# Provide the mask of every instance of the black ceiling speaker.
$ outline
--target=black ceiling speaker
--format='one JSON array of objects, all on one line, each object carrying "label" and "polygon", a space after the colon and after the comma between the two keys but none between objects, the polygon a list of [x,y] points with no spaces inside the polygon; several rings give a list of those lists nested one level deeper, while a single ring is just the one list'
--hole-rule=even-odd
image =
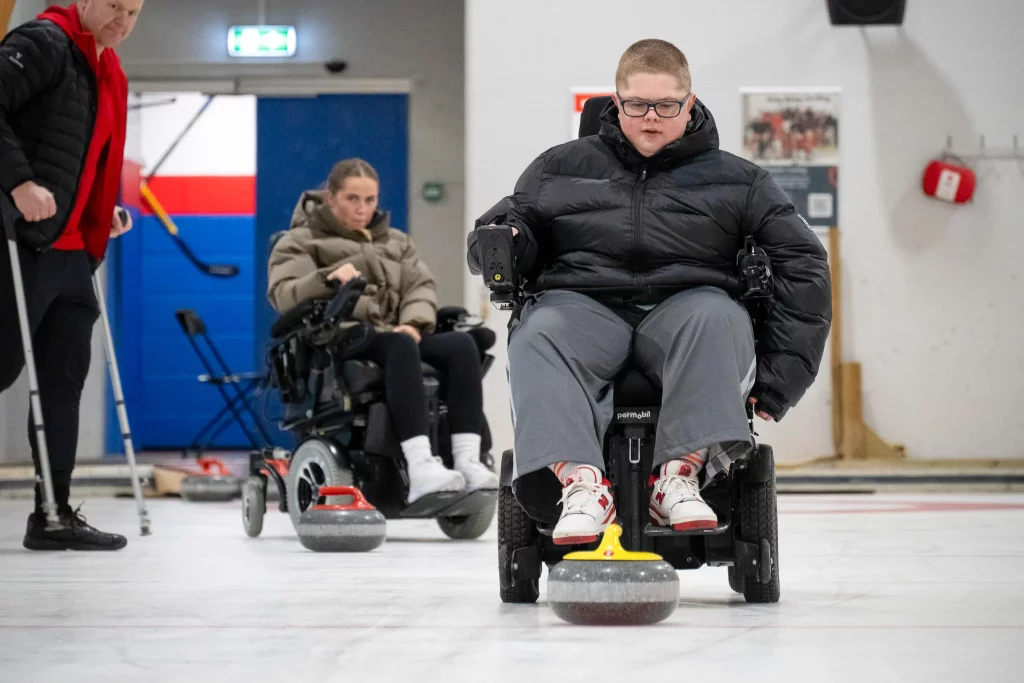
[{"label": "black ceiling speaker", "polygon": [[827,0],[830,18],[832,25],[902,25],[907,0]]}]

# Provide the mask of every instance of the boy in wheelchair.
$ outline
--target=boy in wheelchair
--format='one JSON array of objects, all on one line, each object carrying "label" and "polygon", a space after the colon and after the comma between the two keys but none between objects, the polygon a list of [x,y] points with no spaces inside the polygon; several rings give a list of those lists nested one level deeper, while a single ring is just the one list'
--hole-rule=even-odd
[{"label": "boy in wheelchair", "polygon": [[[339,162],[331,172],[325,190],[304,192],[294,212],[291,229],[275,242],[270,258],[268,298],[278,313],[287,314],[306,301],[331,298],[334,289],[358,282],[361,287],[348,323],[354,333],[365,329],[369,334],[359,339],[359,356],[373,360],[383,371],[383,394],[408,472],[408,505],[430,494],[497,489],[497,476],[481,461],[482,403],[482,350],[472,336],[457,330],[439,331],[434,278],[405,233],[389,227],[387,214],[377,210],[379,183],[375,170],[363,160],[352,159]],[[453,466],[448,470],[434,450],[430,435],[431,423],[421,361],[438,370],[445,396]]]},{"label": "boy in wheelchair", "polygon": [[[687,59],[672,43],[645,39],[626,49],[616,73],[616,95],[597,113],[587,102],[580,139],[548,149],[525,170],[512,193],[479,219],[469,241],[470,269],[483,273],[495,299],[517,299],[509,331],[508,372],[515,443],[512,477],[517,483],[538,482],[537,474],[552,471],[561,486],[561,511],[550,535],[555,545],[592,543],[617,516],[602,447],[616,407],[615,382],[633,368],[662,391],[650,480],[649,516],[653,525],[682,532],[715,528],[719,520],[702,496],[702,490],[748,452],[753,441],[748,410],[777,421],[801,398],[817,374],[831,319],[831,287],[824,249],[780,188],[765,170],[721,150],[712,113],[693,95]],[[765,266],[774,290],[751,317],[737,265],[737,253]],[[503,239],[509,239],[517,275],[499,272]],[[598,113],[595,131],[582,129]],[[520,501],[530,493],[515,489]]]}]

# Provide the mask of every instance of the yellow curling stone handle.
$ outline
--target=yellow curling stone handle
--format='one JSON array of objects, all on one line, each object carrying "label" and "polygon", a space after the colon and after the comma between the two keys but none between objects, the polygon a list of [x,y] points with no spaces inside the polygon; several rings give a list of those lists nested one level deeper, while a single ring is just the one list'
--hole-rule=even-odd
[{"label": "yellow curling stone handle", "polygon": [[579,551],[567,554],[563,559],[568,560],[587,560],[612,561],[616,560],[631,561],[659,561],[664,558],[656,554],[647,552],[634,552],[625,550],[621,545],[619,540],[622,534],[622,528],[616,524],[610,524],[606,530],[598,548],[592,551]]}]

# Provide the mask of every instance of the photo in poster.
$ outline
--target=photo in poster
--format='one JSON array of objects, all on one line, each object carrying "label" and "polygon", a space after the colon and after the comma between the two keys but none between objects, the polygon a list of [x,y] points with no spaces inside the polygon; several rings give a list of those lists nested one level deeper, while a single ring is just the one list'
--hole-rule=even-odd
[{"label": "photo in poster", "polygon": [[836,227],[838,215],[838,190],[840,89],[791,90],[787,89],[746,89],[741,91],[743,105],[743,156],[766,169],[789,195],[797,210],[813,227]]}]

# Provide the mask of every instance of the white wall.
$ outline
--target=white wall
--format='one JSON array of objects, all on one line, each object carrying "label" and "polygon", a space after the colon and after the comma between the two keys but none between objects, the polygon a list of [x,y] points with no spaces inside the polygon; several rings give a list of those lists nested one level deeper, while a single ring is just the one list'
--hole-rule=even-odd
[{"label": "white wall", "polygon": [[[832,28],[822,0],[730,0],[723,2],[651,0],[631,13],[615,0],[518,1],[468,0],[466,28],[467,210],[469,221],[511,190],[518,175],[538,153],[567,139],[571,88],[609,85],[621,53],[634,40],[655,36],[675,42],[690,58],[695,91],[716,116],[724,149],[740,152],[740,88],[755,86],[839,86],[843,89],[840,180],[845,360],[862,362],[865,418],[885,440],[905,443],[912,458],[1021,457],[1024,453],[1024,421],[1016,404],[1024,375],[1024,229],[1024,162],[986,162],[979,165],[979,188],[973,205],[954,208],[920,196],[920,175],[926,162],[941,151],[948,133],[967,152],[983,133],[989,146],[1008,146],[1016,132],[1024,136],[1024,83],[1013,75],[1024,62],[1024,43],[1019,37],[1024,5],[1014,0],[910,0],[903,28]],[[781,460],[797,461],[831,453],[828,356],[822,374],[806,398],[781,424],[761,429]],[[498,370],[486,386],[487,409],[499,448],[511,446],[505,379]],[[480,285],[467,277],[466,301],[479,306]],[[490,322],[503,336],[505,317],[493,312]]]},{"label": "white wall", "polygon": [[13,9],[9,22],[9,28],[13,28],[22,24],[32,19],[40,13],[45,10],[49,3],[44,0],[17,0]]},{"label": "white wall", "polygon": [[[256,97],[251,95],[219,95],[210,103],[209,107],[166,159],[157,173],[161,176],[256,176]],[[205,102],[206,96],[193,92],[169,92],[165,93],[148,93],[131,99],[143,104],[140,114],[139,158],[134,159],[142,165],[142,176],[148,175]]]}]

